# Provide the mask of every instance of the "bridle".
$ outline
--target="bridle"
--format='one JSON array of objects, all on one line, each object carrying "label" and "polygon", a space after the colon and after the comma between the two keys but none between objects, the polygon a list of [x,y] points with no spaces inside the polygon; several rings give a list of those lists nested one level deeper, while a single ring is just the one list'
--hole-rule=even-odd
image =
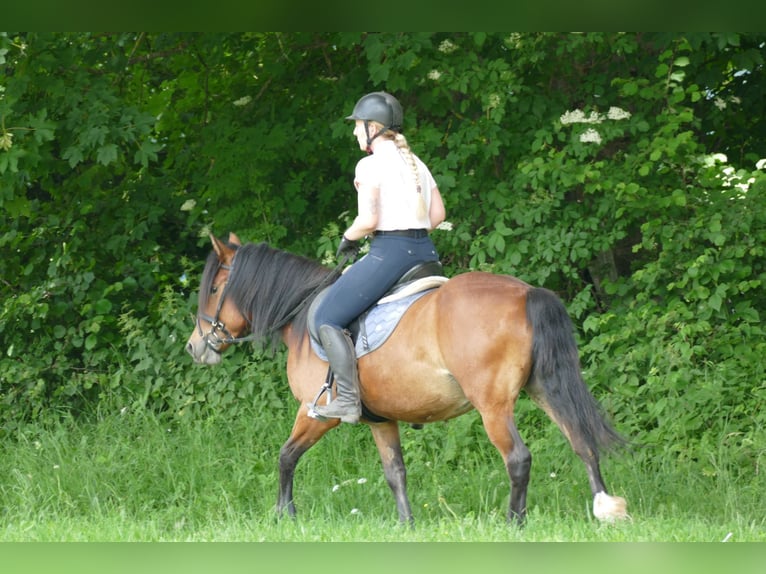
[{"label": "bridle", "polygon": [[[226,294],[226,289],[228,285],[228,280],[224,284],[222,292],[218,302],[214,318],[199,310],[196,319],[196,326],[207,348],[216,353],[221,354],[221,347],[226,344],[232,344],[249,341],[255,338],[252,334],[244,337],[234,337],[220,319],[220,315]],[[233,268],[235,256],[230,266],[220,262],[215,274],[217,274],[221,269],[230,271],[230,277]],[[211,330],[206,333],[202,332],[201,319],[211,324]]]}]

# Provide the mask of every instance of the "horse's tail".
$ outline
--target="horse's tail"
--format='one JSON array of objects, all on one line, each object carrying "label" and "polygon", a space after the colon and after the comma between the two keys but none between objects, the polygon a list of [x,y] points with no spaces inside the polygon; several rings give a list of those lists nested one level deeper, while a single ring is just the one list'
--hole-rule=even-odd
[{"label": "horse's tail", "polygon": [[543,407],[558,425],[575,448],[585,447],[597,456],[600,448],[608,448],[626,442],[611,426],[602,415],[599,405],[583,381],[577,345],[573,333],[572,322],[562,301],[552,292],[543,288],[532,288],[528,291],[526,304],[527,320],[533,330],[533,362],[532,375],[527,386],[530,396]]}]

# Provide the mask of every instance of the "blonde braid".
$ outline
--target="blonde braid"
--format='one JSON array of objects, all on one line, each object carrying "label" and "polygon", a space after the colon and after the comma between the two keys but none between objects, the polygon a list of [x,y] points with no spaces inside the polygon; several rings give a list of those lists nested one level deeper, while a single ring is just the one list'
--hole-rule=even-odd
[{"label": "blonde braid", "polygon": [[416,191],[418,195],[418,201],[416,211],[416,218],[423,219],[427,214],[427,206],[422,191],[420,179],[420,174],[417,163],[414,156],[404,135],[400,133],[395,133],[393,140],[398,150],[405,161],[410,167],[413,174]]}]

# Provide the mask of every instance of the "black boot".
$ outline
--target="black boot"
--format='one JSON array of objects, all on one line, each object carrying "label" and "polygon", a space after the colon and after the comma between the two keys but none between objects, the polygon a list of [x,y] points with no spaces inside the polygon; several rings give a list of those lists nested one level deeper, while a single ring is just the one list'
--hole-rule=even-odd
[{"label": "black boot", "polygon": [[342,422],[357,423],[361,414],[361,404],[359,392],[359,382],[355,349],[352,340],[344,331],[329,325],[322,325],[319,329],[319,339],[326,353],[337,383],[337,397],[327,405],[318,405],[313,409],[316,414],[328,418],[340,418]]}]

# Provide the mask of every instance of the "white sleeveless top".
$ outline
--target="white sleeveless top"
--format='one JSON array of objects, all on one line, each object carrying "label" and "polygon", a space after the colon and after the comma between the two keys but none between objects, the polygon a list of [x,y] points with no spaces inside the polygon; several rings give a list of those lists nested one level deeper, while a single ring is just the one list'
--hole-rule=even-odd
[{"label": "white sleeveless top", "polygon": [[379,189],[380,198],[377,230],[430,229],[429,213],[432,189],[436,187],[436,183],[429,169],[418,157],[414,156],[419,172],[419,183],[426,206],[426,215],[419,220],[416,215],[418,201],[417,186],[411,166],[400,153],[394,142],[390,140],[382,140],[376,144],[374,153],[360,160],[357,164],[355,172],[355,186],[362,184]]}]

